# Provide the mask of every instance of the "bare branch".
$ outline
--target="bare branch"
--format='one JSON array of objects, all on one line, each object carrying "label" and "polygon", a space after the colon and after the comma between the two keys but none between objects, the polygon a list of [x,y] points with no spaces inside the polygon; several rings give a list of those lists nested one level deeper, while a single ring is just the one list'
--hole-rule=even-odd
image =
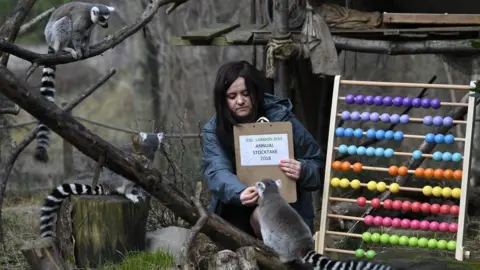
[{"label": "bare branch", "polygon": [[0,114],[7,114],[18,115],[20,111],[20,107],[18,105],[14,105],[16,106],[12,108],[0,108]]},{"label": "bare branch", "polygon": [[39,66],[38,63],[33,63],[29,68],[26,73],[24,77],[24,80],[27,81],[28,79],[38,67]]},{"label": "bare branch", "polygon": [[98,185],[98,181],[101,169],[103,167],[105,160],[105,156],[103,155],[101,155],[95,167],[94,174],[94,176],[92,180],[92,187],[94,188]]},{"label": "bare branch", "polygon": [[183,4],[187,2],[189,0],[180,0],[178,1],[177,1],[170,6],[166,9],[166,14],[168,15],[172,13],[176,8]]},{"label": "bare branch", "polygon": [[124,27],[101,42],[92,46],[89,53],[83,56],[79,59],[74,59],[70,53],[66,52],[58,52],[54,54],[39,54],[20,47],[4,39],[0,39],[0,51],[2,51],[16,56],[32,63],[36,63],[39,65],[54,65],[70,63],[90,58],[101,54],[108,50],[113,48],[144,27],[152,20],[159,8],[165,5],[180,1],[178,0],[153,0],[146,8],[140,17],[132,24]]},{"label": "bare branch", "polygon": [[55,9],[55,7],[53,7],[49,9],[38,15],[32,19],[28,22],[22,25],[19,30],[18,35],[19,36],[26,34],[30,29],[38,23],[52,14]]}]

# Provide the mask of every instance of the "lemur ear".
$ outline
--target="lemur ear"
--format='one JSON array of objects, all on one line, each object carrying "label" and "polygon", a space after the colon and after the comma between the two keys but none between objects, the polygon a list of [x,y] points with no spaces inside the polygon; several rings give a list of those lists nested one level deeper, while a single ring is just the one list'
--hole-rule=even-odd
[{"label": "lemur ear", "polygon": [[110,6],[107,6],[107,7],[110,12],[114,12],[115,10],[115,8]]},{"label": "lemur ear", "polygon": [[281,179],[277,179],[276,181],[275,179],[275,182],[279,189],[280,187],[281,189],[282,183]]}]

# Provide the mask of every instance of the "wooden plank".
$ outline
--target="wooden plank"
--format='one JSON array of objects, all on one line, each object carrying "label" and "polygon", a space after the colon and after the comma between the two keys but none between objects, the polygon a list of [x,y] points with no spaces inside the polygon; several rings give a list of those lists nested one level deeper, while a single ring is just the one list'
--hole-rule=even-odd
[{"label": "wooden plank", "polygon": [[[331,34],[358,34],[381,33],[385,33],[396,32],[401,33],[401,32],[405,33],[416,32],[414,33],[435,32],[475,32],[480,31],[480,26],[456,26],[452,27],[432,27],[410,28],[387,28],[365,29],[339,29],[331,28],[330,30]],[[266,33],[271,34],[271,30],[266,29],[268,28],[264,28],[259,30],[255,30],[251,31],[256,34],[257,33],[264,34]],[[301,32],[299,31],[291,31],[296,34]]]},{"label": "wooden plank", "polygon": [[191,40],[210,40],[214,38],[224,34],[231,31],[236,28],[240,26],[241,25],[237,23],[233,24],[217,23],[210,26],[196,30],[187,32],[186,34],[181,36],[181,38]]},{"label": "wooden plank", "polygon": [[407,24],[429,24],[452,25],[480,25],[480,15],[474,14],[433,14],[399,13],[383,13],[383,24],[392,24],[396,23]]},{"label": "wooden plank", "polygon": [[239,43],[244,44],[249,43],[249,42],[253,36],[253,30],[258,30],[262,29],[268,25],[269,24],[246,24],[226,34],[225,37],[227,42],[235,44]]},{"label": "wooden plank", "polygon": [[231,43],[230,43],[226,40],[225,36],[215,37],[209,40],[191,40],[176,36],[173,36],[169,38],[169,45],[176,46],[226,46],[235,45]]}]

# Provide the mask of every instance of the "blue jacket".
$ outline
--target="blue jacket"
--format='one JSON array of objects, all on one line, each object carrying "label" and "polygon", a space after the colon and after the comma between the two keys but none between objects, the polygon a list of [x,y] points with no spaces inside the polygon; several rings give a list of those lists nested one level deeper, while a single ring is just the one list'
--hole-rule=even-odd
[{"label": "blue jacket", "polygon": [[[291,204],[302,217],[313,232],[314,209],[311,200],[310,192],[323,188],[323,181],[325,161],[325,156],[320,147],[313,137],[295,117],[291,110],[293,107],[289,99],[281,99],[275,96],[265,93],[264,102],[265,116],[272,122],[288,121],[292,122],[294,147],[294,157],[302,163],[302,170],[300,178],[297,182],[297,201]],[[231,163],[222,149],[217,139],[215,131],[216,121],[216,116],[213,116],[203,128],[203,154],[202,163],[205,179],[212,194],[212,198],[209,209],[218,215],[221,215],[223,204],[232,204],[241,205],[240,198],[240,194],[247,186],[239,181],[233,170]]]}]

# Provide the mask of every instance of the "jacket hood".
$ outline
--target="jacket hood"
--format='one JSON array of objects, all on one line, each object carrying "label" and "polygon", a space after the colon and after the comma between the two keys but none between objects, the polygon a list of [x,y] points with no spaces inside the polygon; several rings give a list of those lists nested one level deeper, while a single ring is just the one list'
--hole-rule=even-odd
[{"label": "jacket hood", "polygon": [[294,114],[292,112],[293,106],[290,100],[286,98],[280,98],[271,94],[265,93],[264,96],[264,107],[266,116],[269,120],[273,122],[284,121],[290,120]]}]

